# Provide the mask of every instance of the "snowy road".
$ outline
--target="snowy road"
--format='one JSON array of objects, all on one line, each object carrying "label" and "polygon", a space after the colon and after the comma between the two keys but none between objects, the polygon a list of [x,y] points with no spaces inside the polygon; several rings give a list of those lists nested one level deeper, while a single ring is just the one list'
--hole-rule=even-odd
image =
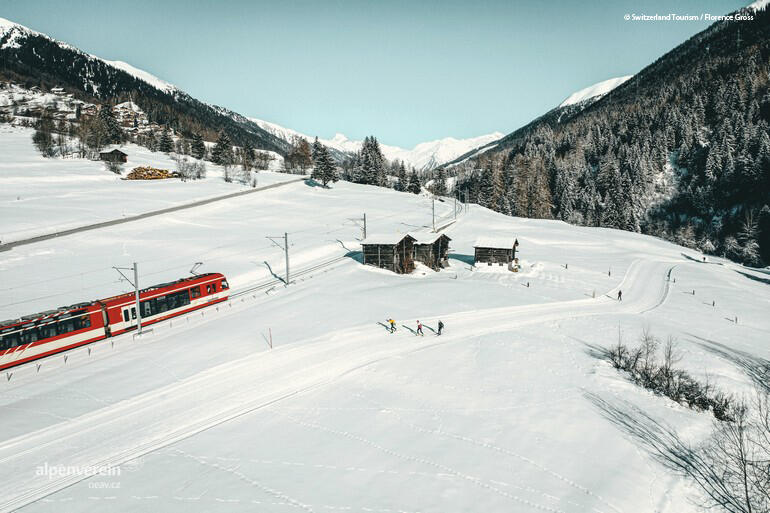
[{"label": "snowy road", "polygon": [[212,198],[208,198],[158,210],[150,211],[135,215],[58,231],[25,239],[11,241],[0,245],[0,251],[7,251],[15,247],[36,243],[60,237],[127,223],[202,206],[217,202],[235,198],[307,180],[304,176],[302,178],[292,179],[264,186],[228,194]]},{"label": "snowy road", "polygon": [[438,345],[458,343],[474,336],[511,330],[520,326],[588,316],[623,313],[644,313],[664,303],[669,290],[668,273],[675,263],[666,261],[636,260],[629,268],[619,289],[623,290],[624,302],[614,300],[617,288],[587,299],[452,313],[441,316],[448,328],[446,334],[440,338],[421,339],[415,346],[415,339],[403,329],[394,337],[371,325],[358,326],[299,344],[294,344],[220,365],[165,386],[19,437],[0,442],[0,511],[12,511],[90,477],[78,473],[49,477],[35,471],[41,467],[62,462],[80,469],[119,465],[243,415],[323,386],[380,361]]}]

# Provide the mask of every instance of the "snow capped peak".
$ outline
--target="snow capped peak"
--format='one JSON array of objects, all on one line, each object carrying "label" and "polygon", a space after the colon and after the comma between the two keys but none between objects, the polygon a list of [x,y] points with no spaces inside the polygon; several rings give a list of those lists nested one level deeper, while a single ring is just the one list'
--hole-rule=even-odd
[{"label": "snow capped peak", "polygon": [[[381,150],[385,158],[391,161],[400,160],[421,170],[428,170],[450,161],[459,156],[477,147],[484,145],[502,138],[504,134],[497,131],[489,134],[465,139],[460,139],[449,137],[417,144],[412,150],[380,143]],[[289,141],[294,137],[301,137],[312,143],[315,138],[277,124],[255,118],[248,118],[263,129],[282,139]],[[351,140],[344,134],[338,132],[330,139],[319,138],[319,142],[328,147],[347,153],[353,153],[361,149],[363,141]]]},{"label": "snow capped peak", "polygon": [[4,38],[8,35],[8,39],[0,47],[0,49],[7,48],[16,48],[20,46],[18,40],[20,36],[29,35],[39,35],[47,37],[24,26],[6,19],[0,17],[0,38]]},{"label": "snow capped peak", "polygon": [[765,10],[770,2],[770,0],[756,0],[756,1],[746,7],[747,9],[755,11],[760,11]]},{"label": "snow capped peak", "polygon": [[175,86],[143,70],[137,68],[123,61],[112,61],[93,56],[93,57],[101,60],[111,66],[126,72],[138,79],[145,82],[159,90],[167,92],[172,92],[178,90]]},{"label": "snow capped peak", "polygon": [[[612,90],[630,79],[633,75],[632,75],[609,79],[580,90],[572,94],[563,101],[559,106],[560,107],[577,104],[592,98],[604,96]],[[768,0],[759,0],[763,2]]]},{"label": "snow capped peak", "polygon": [[0,17],[0,34],[5,34],[14,28],[18,28],[22,30],[31,31],[31,30],[24,26],[4,18]]},{"label": "snow capped peak", "polygon": [[143,70],[137,68],[123,61],[110,61],[91,54],[86,54],[80,50],[66,43],[58,41],[46,35],[4,18],[0,18],[0,38],[10,35],[7,40],[3,43],[1,48],[18,48],[20,44],[19,38],[25,36],[40,36],[55,42],[61,47],[71,49],[103,62],[117,69],[124,71],[137,78],[162,91],[171,93],[178,90],[176,87]]}]

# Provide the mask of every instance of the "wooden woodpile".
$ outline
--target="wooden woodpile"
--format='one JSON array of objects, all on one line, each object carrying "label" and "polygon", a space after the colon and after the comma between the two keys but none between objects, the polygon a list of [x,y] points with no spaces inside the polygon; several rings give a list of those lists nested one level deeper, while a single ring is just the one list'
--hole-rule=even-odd
[{"label": "wooden woodpile", "polygon": [[147,166],[140,166],[135,168],[127,175],[125,179],[130,180],[153,180],[175,178],[179,176],[178,173],[169,171],[164,169],[160,169]]}]

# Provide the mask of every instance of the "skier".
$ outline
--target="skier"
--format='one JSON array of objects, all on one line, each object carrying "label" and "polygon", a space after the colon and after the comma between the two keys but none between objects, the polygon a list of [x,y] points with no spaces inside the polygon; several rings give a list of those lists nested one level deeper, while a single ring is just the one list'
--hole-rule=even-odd
[{"label": "skier", "polygon": [[422,328],[422,324],[418,319],[417,321],[417,330],[416,334],[419,334],[420,336],[424,336],[423,330]]},{"label": "skier", "polygon": [[395,320],[391,318],[387,321],[389,324],[390,328],[390,332],[392,333],[396,331],[396,327]]},{"label": "skier", "polygon": [[444,325],[442,321],[440,319],[438,322],[438,331],[437,335],[440,336],[444,327]]},{"label": "skier", "polygon": [[620,289],[618,292],[618,301],[622,301],[622,292]]}]

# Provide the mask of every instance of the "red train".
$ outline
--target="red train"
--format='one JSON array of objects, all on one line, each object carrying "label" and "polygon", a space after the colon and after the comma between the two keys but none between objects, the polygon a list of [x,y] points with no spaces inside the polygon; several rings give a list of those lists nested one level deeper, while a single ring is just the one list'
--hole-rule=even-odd
[{"label": "red train", "polygon": [[[74,305],[23,317],[17,320],[0,322],[0,370],[4,369],[136,329],[137,322],[135,292]],[[208,273],[150,287],[140,291],[141,322],[143,326],[152,324],[188,312],[228,300],[229,286],[224,274]]]}]

